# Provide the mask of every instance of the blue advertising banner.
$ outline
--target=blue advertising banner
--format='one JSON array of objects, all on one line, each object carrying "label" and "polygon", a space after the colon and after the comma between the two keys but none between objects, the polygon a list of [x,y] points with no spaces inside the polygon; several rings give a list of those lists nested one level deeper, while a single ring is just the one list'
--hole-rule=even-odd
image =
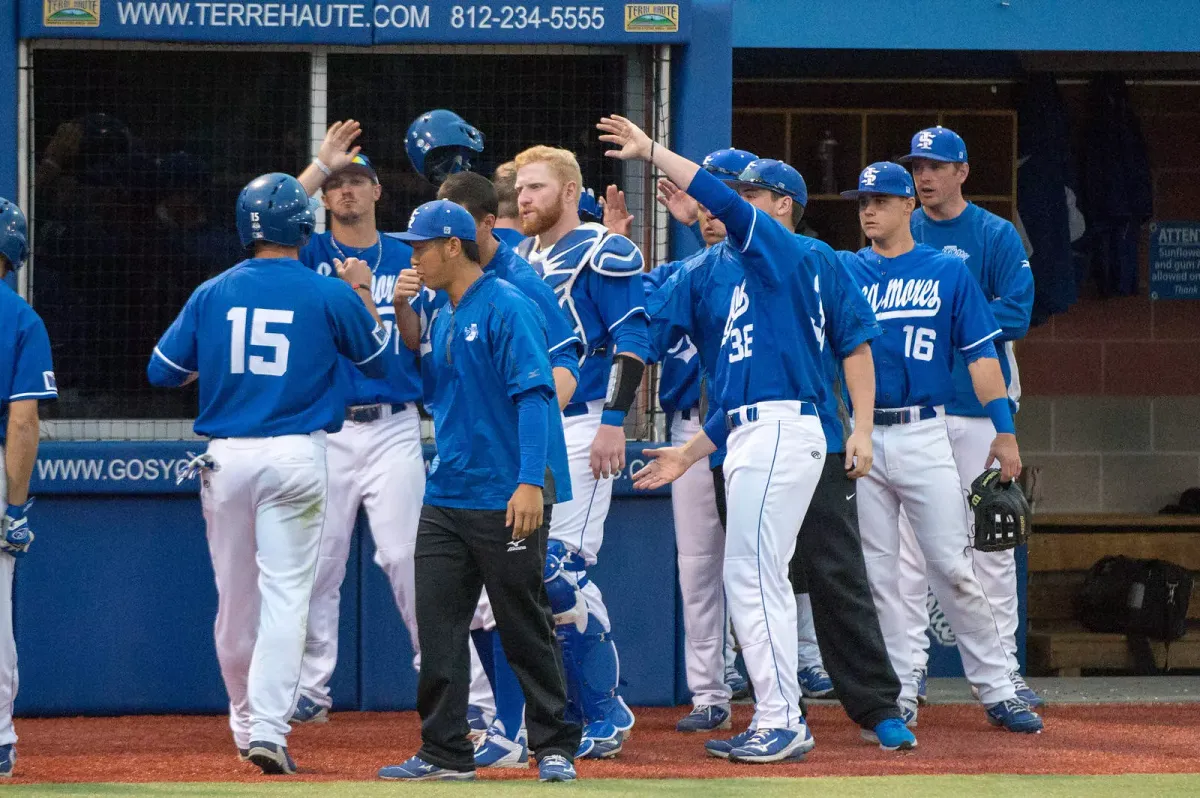
[{"label": "blue advertising banner", "polygon": [[1149,243],[1149,279],[1151,299],[1200,299],[1200,221],[1164,221],[1151,223]]},{"label": "blue advertising banner", "polygon": [[632,3],[621,0],[591,0],[585,4],[568,4],[553,0],[528,0],[524,2],[474,2],[470,0],[172,0],[20,0],[20,37],[26,39],[51,38],[201,42],[347,45],[435,43],[538,44],[654,44],[687,42],[690,25],[690,0],[667,3]]},{"label": "blue advertising banner", "polygon": [[[48,441],[41,443],[30,486],[30,494],[102,494],[107,495],[198,494],[199,480],[194,476],[180,480],[192,458],[207,449],[207,441]],[[662,446],[654,443],[628,442],[626,469],[615,479],[614,496],[669,496],[669,487],[653,491],[634,491],[631,475],[646,464],[642,449]],[[436,453],[436,448],[426,445],[424,451],[427,470]]]}]

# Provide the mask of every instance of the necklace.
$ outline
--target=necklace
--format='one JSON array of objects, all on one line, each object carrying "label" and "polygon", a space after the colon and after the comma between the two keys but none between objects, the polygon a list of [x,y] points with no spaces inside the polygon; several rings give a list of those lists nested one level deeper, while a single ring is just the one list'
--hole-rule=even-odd
[{"label": "necklace", "polygon": [[[363,250],[363,255],[376,245],[378,246],[378,252],[374,264],[371,268],[372,274],[376,274],[378,268],[381,262],[383,249],[382,236],[377,235],[377,243]],[[342,261],[346,260],[347,256],[343,251],[336,241],[335,237],[331,231],[329,239],[330,244],[340,257]]]}]

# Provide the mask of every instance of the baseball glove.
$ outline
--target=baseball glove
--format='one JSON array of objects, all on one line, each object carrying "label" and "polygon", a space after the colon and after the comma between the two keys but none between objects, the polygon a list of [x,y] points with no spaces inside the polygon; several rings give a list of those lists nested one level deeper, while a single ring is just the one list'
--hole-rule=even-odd
[{"label": "baseball glove", "polygon": [[1011,549],[1023,544],[1027,541],[1031,525],[1032,510],[1020,486],[1014,481],[1003,483],[999,469],[989,469],[974,480],[971,486],[969,501],[975,520],[974,546],[977,550],[989,552]]}]

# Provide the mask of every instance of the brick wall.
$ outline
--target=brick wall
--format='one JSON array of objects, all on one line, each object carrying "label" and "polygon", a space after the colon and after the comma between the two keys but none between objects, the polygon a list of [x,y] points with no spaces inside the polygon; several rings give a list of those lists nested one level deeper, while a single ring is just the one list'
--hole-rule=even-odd
[{"label": "brick wall", "polygon": [[[1187,487],[1200,486],[1200,301],[1151,301],[1145,294],[1145,265],[1143,261],[1143,296],[1107,299],[1085,296],[1067,313],[1032,331],[1017,349],[1024,395],[1018,425],[1025,462],[1042,467],[1044,499],[1037,509],[1048,512],[1156,512]],[[1138,86],[1132,90],[1147,141],[1153,172],[1156,218],[1166,220],[1200,218],[1200,88],[1185,86]],[[1082,112],[1082,88],[1064,90],[1072,109]]]}]

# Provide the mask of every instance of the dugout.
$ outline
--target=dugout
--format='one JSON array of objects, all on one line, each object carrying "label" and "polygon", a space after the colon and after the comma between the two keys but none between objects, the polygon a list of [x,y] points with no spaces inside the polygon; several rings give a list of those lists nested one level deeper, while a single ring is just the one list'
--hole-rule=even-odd
[{"label": "dugout", "polygon": [[[596,0],[586,5],[380,0],[185,3],[168,0],[21,0],[0,10],[0,130],[9,144],[0,149],[0,195],[17,198],[30,217],[34,256],[14,283],[48,322],[61,399],[44,407],[43,442],[31,492],[39,496],[39,555],[24,562],[16,579],[16,629],[24,679],[16,708],[21,715],[223,711],[226,704],[211,640],[215,593],[194,480],[175,485],[182,463],[203,444],[190,431],[195,391],[155,392],[144,381],[145,360],[156,339],[198,283],[241,259],[231,215],[237,190],[260,172],[301,170],[315,153],[329,121],[353,117],[364,123],[363,145],[381,176],[380,227],[403,230],[410,211],[434,193],[408,166],[402,140],[410,120],[429,108],[452,107],[485,133],[484,173],[535,143],[560,144],[578,153],[588,188],[620,183],[637,219],[633,236],[651,261],[668,255],[667,217],[655,206],[648,170],[604,158],[593,124],[613,110],[637,120],[661,141],[708,152],[729,137],[729,10],[727,2],[644,4]],[[618,481],[601,579],[626,598],[611,610],[620,634],[626,695],[633,704],[674,704],[684,691],[669,501],[665,492],[633,498],[628,471]],[[361,518],[342,595],[341,660],[331,685],[338,709],[411,709],[416,696],[409,645]],[[640,467],[640,450],[662,425],[648,390],[630,430],[630,469]]]},{"label": "dugout", "polygon": [[[862,246],[855,208],[834,193],[852,185],[862,166],[908,152],[909,136],[927,126],[941,123],[963,134],[971,154],[967,198],[1018,224],[1030,245],[1038,290],[1033,327],[1016,348],[1023,399],[1016,420],[1025,465],[1039,470],[1034,540],[1030,546],[1030,602],[1021,612],[1042,629],[1070,622],[1072,599],[1083,570],[1103,554],[1162,557],[1193,567],[1199,516],[1158,514],[1200,481],[1200,303],[1200,250],[1190,245],[1200,221],[1197,164],[1200,160],[1200,47],[1189,31],[1192,5],[1162,0],[1131,4],[1114,0],[1007,1],[945,4],[928,0],[898,4],[875,0],[847,4],[764,1],[734,4],[733,144],[793,163],[809,181],[809,229],[840,249]],[[1065,658],[1058,639],[1040,642],[1048,671],[1070,673],[1089,667],[1120,669],[1126,661],[1122,640],[1072,639]],[[942,642],[951,640],[935,608],[930,635]],[[1196,667],[1193,655],[1172,655],[1176,666]],[[1047,227],[1066,234],[1047,238]]]}]

